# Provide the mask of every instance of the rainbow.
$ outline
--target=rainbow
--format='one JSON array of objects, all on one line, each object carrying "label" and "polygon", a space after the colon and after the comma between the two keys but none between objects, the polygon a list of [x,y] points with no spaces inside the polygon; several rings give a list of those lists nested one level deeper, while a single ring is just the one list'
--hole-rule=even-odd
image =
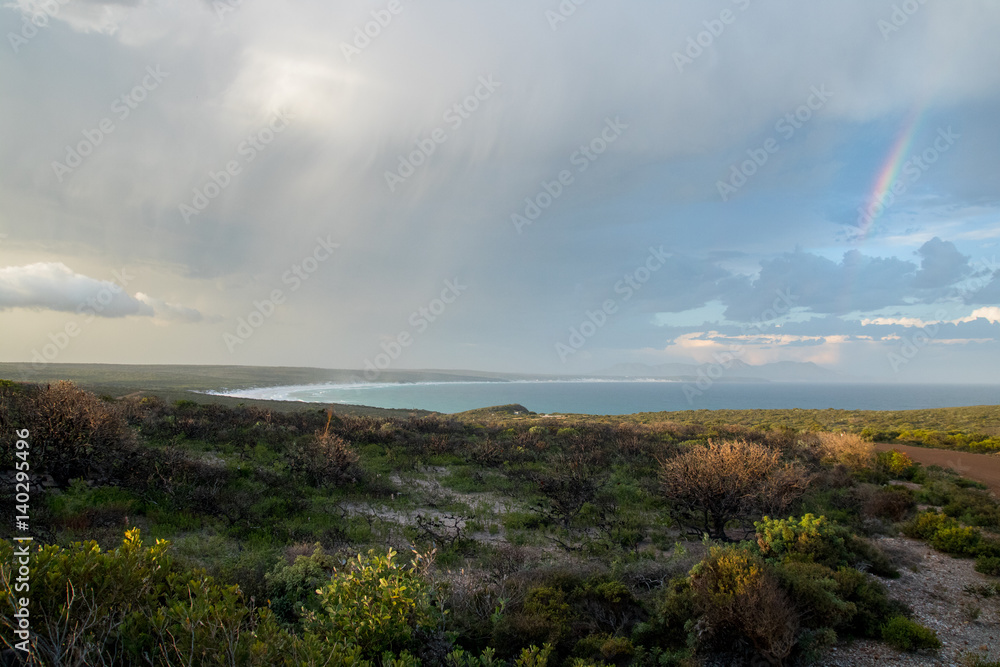
[{"label": "rainbow", "polygon": [[896,137],[891,148],[880,169],[869,194],[866,199],[866,204],[858,209],[859,213],[858,224],[859,230],[857,241],[863,241],[869,236],[876,221],[884,211],[886,207],[882,203],[895,182],[902,167],[920,121],[920,110],[914,110],[908,115]]}]

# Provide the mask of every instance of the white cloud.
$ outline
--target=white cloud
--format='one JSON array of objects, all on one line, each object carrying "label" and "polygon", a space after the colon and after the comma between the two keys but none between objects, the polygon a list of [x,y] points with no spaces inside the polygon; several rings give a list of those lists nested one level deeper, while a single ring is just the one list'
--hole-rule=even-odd
[{"label": "white cloud", "polygon": [[863,318],[861,321],[862,326],[876,325],[882,326],[925,327],[939,322],[912,317],[876,317],[874,318]]},{"label": "white cloud", "polygon": [[11,266],[0,269],[0,310],[20,308],[87,314],[109,318],[118,318],[132,315],[156,318],[161,321],[180,322],[197,322],[203,318],[199,311],[153,298],[141,293],[131,296],[124,290],[117,277],[111,281],[95,279],[75,272],[61,262],[41,262],[22,266]]},{"label": "white cloud", "polygon": [[955,324],[974,321],[978,319],[986,319],[992,324],[1000,323],[1000,307],[992,306],[977,309],[967,317],[951,321]]},{"label": "white cloud", "polygon": [[865,318],[861,320],[862,326],[876,325],[881,326],[900,326],[908,328],[918,327],[923,328],[934,325],[945,324],[960,324],[973,322],[979,319],[984,319],[993,324],[1000,323],[1000,307],[992,306],[976,309],[969,316],[948,320],[941,319],[935,320],[925,320],[914,317],[885,317]]},{"label": "white cloud", "polygon": [[198,310],[151,297],[143,293],[135,293],[135,299],[142,303],[154,313],[154,318],[162,323],[174,322],[189,323],[201,322],[204,318]]}]

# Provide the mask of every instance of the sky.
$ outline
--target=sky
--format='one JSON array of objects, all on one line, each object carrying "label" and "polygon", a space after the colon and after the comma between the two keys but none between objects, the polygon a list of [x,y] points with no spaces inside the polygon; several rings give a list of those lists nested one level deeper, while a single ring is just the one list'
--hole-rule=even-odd
[{"label": "sky", "polygon": [[832,3],[750,0],[603,1],[599,0],[381,0],[357,2],[202,0],[7,0],[0,13],[0,361],[223,364],[365,369],[456,369],[565,374],[596,373],[619,364],[812,362],[848,377],[887,382],[995,382],[1000,354],[1000,4],[993,0],[842,0]]}]

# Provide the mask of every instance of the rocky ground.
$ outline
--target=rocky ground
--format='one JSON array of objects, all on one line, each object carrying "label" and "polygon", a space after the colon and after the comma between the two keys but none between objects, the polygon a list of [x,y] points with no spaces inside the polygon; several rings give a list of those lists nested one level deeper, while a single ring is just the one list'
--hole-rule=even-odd
[{"label": "rocky ground", "polygon": [[936,631],[944,646],[940,650],[911,653],[899,652],[882,642],[862,641],[837,644],[819,664],[832,667],[881,666],[903,666],[972,665],[975,655],[985,660],[1000,661],[1000,595],[984,596],[983,592],[998,581],[974,571],[972,560],[954,558],[936,551],[920,541],[902,537],[876,539],[877,544],[896,559],[903,576],[896,580],[884,580],[892,597],[908,604],[914,610],[914,620]]}]

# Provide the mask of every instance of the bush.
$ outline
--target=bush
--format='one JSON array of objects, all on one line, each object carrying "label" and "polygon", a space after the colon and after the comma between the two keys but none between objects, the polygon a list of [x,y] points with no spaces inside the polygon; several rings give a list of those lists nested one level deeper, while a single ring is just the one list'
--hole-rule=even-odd
[{"label": "bush", "polygon": [[814,629],[829,628],[834,629],[846,626],[858,611],[856,605],[841,598],[839,585],[835,578],[833,570],[821,564],[792,561],[787,561],[775,569],[784,588],[788,592],[795,604],[804,626]]},{"label": "bush", "polygon": [[957,490],[954,485],[944,481],[936,480],[924,484],[917,495],[917,500],[922,503],[930,505],[941,506],[950,503],[953,495]]},{"label": "bush", "polygon": [[832,574],[837,584],[837,593],[840,598],[855,605],[856,612],[847,625],[846,631],[856,636],[874,638],[879,636],[881,625],[893,616],[908,613],[904,604],[889,599],[886,587],[880,582],[871,576],[852,568],[841,568]]},{"label": "bush", "polygon": [[988,527],[1000,527],[1000,507],[988,492],[977,489],[962,489],[952,495],[949,502],[944,506],[943,510],[946,515],[953,517],[967,524]]},{"label": "bush", "polygon": [[935,632],[903,616],[895,616],[881,628],[882,639],[895,648],[905,651],[912,651],[922,649],[939,649],[942,645]]},{"label": "bush", "polygon": [[816,433],[823,459],[827,461],[842,465],[853,471],[859,471],[872,468],[875,463],[875,451],[872,443],[855,434],[845,433]]},{"label": "bush", "polygon": [[564,591],[559,586],[541,585],[533,588],[528,592],[521,608],[504,614],[494,628],[493,637],[493,644],[502,655],[514,655],[518,649],[526,644],[547,644],[564,655],[572,645],[570,636],[575,615]]},{"label": "bush", "polygon": [[288,465],[292,473],[308,484],[316,487],[335,486],[356,482],[360,476],[360,469],[357,464],[359,459],[348,442],[339,436],[324,431],[291,446],[288,453]]},{"label": "bush", "polygon": [[805,559],[835,569],[846,566],[866,568],[881,576],[897,577],[898,572],[886,556],[876,547],[843,527],[828,521],[824,516],[816,517],[810,513],[799,519],[776,520],[766,517],[755,525],[757,532],[757,545],[763,557],[781,559],[787,557],[795,559]]},{"label": "bush", "polygon": [[[777,579],[765,563],[747,550],[735,547],[723,548],[712,547],[708,557],[693,568],[690,575],[691,586],[695,593],[695,604],[708,635],[717,640],[734,631],[750,642],[759,654],[773,664],[778,664],[791,653],[799,625],[799,618],[788,596],[781,588]],[[725,639],[731,645],[731,636]]]},{"label": "bush", "polygon": [[[114,406],[68,382],[59,382],[45,387],[30,385],[0,387],[0,403],[6,410],[5,419],[0,419],[0,426],[9,421],[30,431],[32,472],[50,474],[61,488],[75,478],[108,480],[127,463],[136,446],[135,437]],[[0,459],[5,467],[13,468],[13,442],[4,437],[4,450]]]},{"label": "bush", "polygon": [[359,555],[346,569],[336,570],[328,583],[317,590],[321,611],[307,614],[303,621],[309,634],[331,641],[358,645],[364,655],[374,658],[386,651],[408,648],[416,629],[433,627],[439,620],[431,589],[420,572],[422,557],[416,556],[407,568],[395,560],[396,552],[391,549],[383,557],[370,550],[366,556]]},{"label": "bush", "polygon": [[976,560],[975,565],[975,571],[991,576],[1000,576],[1000,557],[979,555]]},{"label": "bush", "polygon": [[673,579],[656,592],[658,597],[652,616],[648,621],[637,624],[633,631],[632,639],[637,644],[653,647],[666,648],[679,648],[685,646],[688,638],[686,624],[697,616],[695,605],[696,595],[688,577],[678,577]]},{"label": "bush", "polygon": [[[602,633],[589,635],[577,643],[573,651],[578,660],[590,660],[602,665],[630,665],[637,650],[628,638]],[[573,665],[586,663],[574,661]]]},{"label": "bush", "polygon": [[[31,592],[32,654],[44,664],[209,664],[209,657],[226,656],[234,664],[259,665],[279,664],[295,647],[294,638],[278,629],[268,609],[254,610],[247,605],[238,587],[222,585],[201,571],[177,569],[166,552],[169,545],[161,540],[148,549],[142,545],[138,530],[130,530],[116,550],[103,553],[95,542],[73,543],[67,550],[53,545],[38,546],[33,554]],[[0,622],[7,642],[17,624],[13,614],[13,547],[0,540]]]},{"label": "bush", "polygon": [[917,466],[907,453],[894,449],[886,452],[879,452],[877,455],[877,467],[892,477],[902,479],[911,479],[917,470]]},{"label": "bush", "polygon": [[864,503],[861,513],[867,518],[877,518],[892,521],[902,521],[915,509],[916,504],[913,492],[902,486],[890,486],[889,487],[876,490]]},{"label": "bush", "polygon": [[905,535],[916,539],[929,540],[941,529],[959,526],[958,522],[943,514],[932,511],[926,511],[920,513],[913,519],[903,526],[902,530]]},{"label": "bush", "polygon": [[330,580],[336,570],[336,560],[325,553],[320,545],[316,544],[313,552],[309,555],[296,555],[292,564],[282,559],[265,577],[267,593],[271,608],[279,619],[286,623],[297,623],[306,612],[320,612],[320,598],[315,593],[318,588]]},{"label": "bush", "polygon": [[729,541],[724,528],[731,521],[740,521],[745,530],[750,522],[769,512],[785,510],[804,493],[807,483],[806,475],[800,467],[780,463],[780,452],[763,445],[738,440],[717,442],[710,441],[707,446],[696,446],[685,453],[662,462],[659,476],[662,489],[669,503],[672,518],[692,535],[708,534],[713,539]]},{"label": "bush", "polygon": [[930,545],[936,549],[949,554],[960,556],[976,556],[982,537],[978,529],[970,527],[949,527],[940,529],[930,540]]}]

